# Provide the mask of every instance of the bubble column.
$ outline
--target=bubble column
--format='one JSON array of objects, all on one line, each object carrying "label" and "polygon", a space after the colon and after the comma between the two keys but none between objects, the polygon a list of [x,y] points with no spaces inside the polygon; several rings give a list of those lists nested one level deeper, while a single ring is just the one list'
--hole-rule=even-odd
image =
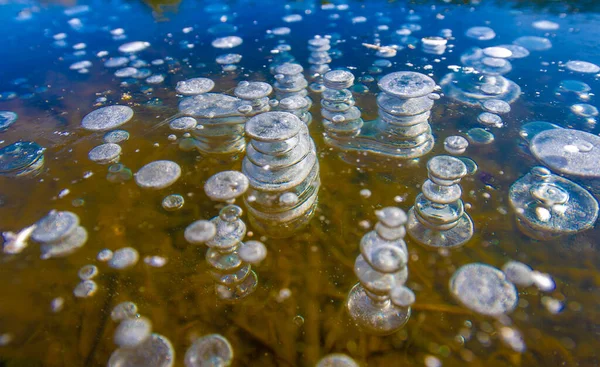
[{"label": "bubble column", "polygon": [[422,192],[417,196],[414,206],[409,210],[408,229],[410,236],[418,242],[425,245],[438,248],[442,247],[449,248],[461,246],[473,236],[473,222],[464,209],[464,205],[461,199],[462,190],[459,184],[461,180],[467,173],[467,168],[461,160],[452,156],[443,155],[434,157],[427,162],[428,178],[422,186]]},{"label": "bubble column", "polygon": [[355,105],[354,99],[349,89],[354,83],[354,75],[348,71],[344,70],[334,70],[327,72],[324,76],[324,83],[326,90],[322,93],[321,106],[321,113],[323,117],[323,125],[327,135],[326,142],[336,146],[336,139],[346,139],[359,135],[364,122],[361,117],[361,112]]},{"label": "bubble column", "polygon": [[360,255],[356,258],[354,270],[360,281],[350,291],[347,300],[347,308],[352,319],[363,330],[370,333],[380,335],[386,335],[397,331],[408,321],[411,311],[410,306],[414,301],[414,293],[404,286],[408,276],[407,264],[408,260],[408,253],[406,244],[403,239],[406,232],[404,226],[407,220],[405,212],[398,208],[388,207],[375,212],[379,220],[374,230],[362,237],[360,244]]},{"label": "bubble column", "polygon": [[381,90],[377,98],[377,103],[379,110],[379,120],[375,127],[379,131],[377,140],[381,143],[381,149],[392,155],[403,158],[415,158],[425,155],[433,148],[434,140],[429,122],[436,95],[432,93],[436,85],[432,79],[425,75],[414,72],[394,72],[383,77],[378,84]]},{"label": "bubble column", "polygon": [[253,293],[256,288],[258,280],[255,272],[251,270],[251,265],[240,257],[239,249],[246,234],[246,225],[240,218],[243,209],[235,205],[228,205],[221,209],[217,217],[212,218],[210,222],[204,221],[198,221],[191,224],[186,230],[185,237],[192,244],[204,243],[209,249],[206,254],[206,260],[211,268],[210,273],[212,277],[216,282],[215,289],[218,297],[223,300],[234,301],[241,299]]},{"label": "bubble column", "polygon": [[249,178],[250,186],[244,197],[249,213],[249,217],[253,227],[272,236],[285,237],[306,224],[313,214],[317,201],[318,190],[320,186],[319,169],[314,142],[310,138],[307,126],[295,115],[285,112],[267,112],[251,118],[246,124],[246,135],[251,139],[247,146],[247,153],[242,165],[242,172]]},{"label": "bubble column", "polygon": [[268,83],[260,82],[255,82],[241,81],[234,91],[235,96],[245,101],[238,109],[238,111],[250,117],[260,113],[267,112],[270,110],[269,97],[273,89]]},{"label": "bubble column", "polygon": [[323,82],[322,77],[326,72],[330,70],[329,64],[332,60],[328,52],[331,47],[329,38],[318,36],[316,36],[308,41],[308,50],[310,51],[310,55],[308,61],[311,66],[309,70],[311,74],[311,78],[315,81],[311,85],[311,90],[315,92],[321,92],[323,89]]},{"label": "bubble column", "polygon": [[279,65],[275,69],[275,77],[276,81],[274,84],[276,99],[281,100],[287,97],[296,96],[305,97],[309,105],[308,110],[312,105],[312,101],[308,95],[307,87],[308,83],[303,74],[304,69],[301,65],[293,63],[287,63]]},{"label": "bubble column", "polygon": [[312,121],[312,115],[309,111],[309,104],[306,98],[302,97],[296,95],[282,99],[278,105],[278,110],[284,112],[288,112],[293,114],[302,120],[306,125],[310,125]]}]

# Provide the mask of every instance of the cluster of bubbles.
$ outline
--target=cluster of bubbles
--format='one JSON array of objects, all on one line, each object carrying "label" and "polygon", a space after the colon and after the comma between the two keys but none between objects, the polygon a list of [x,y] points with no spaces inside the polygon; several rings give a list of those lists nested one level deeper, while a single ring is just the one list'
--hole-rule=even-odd
[{"label": "cluster of bubbles", "polygon": [[442,55],[446,52],[447,44],[448,40],[446,38],[438,36],[432,36],[430,37],[425,37],[421,39],[421,44],[423,52],[428,54],[437,55]]},{"label": "cluster of bubbles", "polygon": [[170,341],[164,336],[152,332],[152,322],[147,318],[138,314],[137,306],[131,302],[123,302],[114,307],[111,313],[111,317],[115,322],[119,322],[114,334],[113,341],[118,347],[110,356],[107,366],[112,367],[124,366],[135,367],[170,367],[174,365],[175,355],[174,349]]},{"label": "cluster of bubbles", "polygon": [[[170,129],[183,135],[179,146],[185,150],[197,149],[203,155],[236,155],[246,150],[241,172],[225,171],[212,176],[203,187],[209,199],[227,203],[211,221],[199,220],[186,227],[185,238],[190,244],[208,246],[206,257],[219,299],[235,302],[255,292],[258,280],[252,266],[267,258],[266,245],[257,241],[243,241],[247,233],[241,208],[233,203],[243,195],[253,227],[277,237],[285,237],[307,224],[316,209],[320,180],[316,149],[309,132],[311,101],[302,65],[295,64],[290,45],[280,42],[274,49],[271,70],[276,80],[273,87],[265,82],[241,81],[231,95],[211,92],[216,84],[208,78],[194,78],[178,82],[176,92],[184,97],[179,104],[179,114],[169,122]],[[428,177],[407,216],[400,208],[388,207],[376,212],[378,219],[375,229],[362,238],[354,269],[359,281],[349,292],[346,305],[354,323],[367,332],[382,335],[394,333],[408,321],[416,295],[405,285],[408,277],[408,252],[404,237],[406,232],[419,243],[436,248],[458,248],[472,238],[475,229],[462,200],[461,179],[477,168],[473,161],[442,155],[427,161]],[[336,148],[402,159],[418,158],[432,151],[434,143],[430,122],[437,86],[431,77],[415,72],[394,72],[379,79],[378,119],[364,122],[352,96],[355,75],[346,70],[330,70],[331,37],[316,36],[308,41],[311,91],[322,92],[321,107],[326,142]],[[599,207],[593,195],[580,185],[549,170],[577,180],[588,179],[600,183],[599,153],[600,139],[596,135],[543,122],[533,122],[522,127],[532,155],[550,169],[537,166],[510,186],[509,200],[522,233],[541,241],[590,229],[597,220]],[[519,86],[503,76],[512,70],[511,60],[527,57],[530,52],[548,50],[553,44],[545,37],[526,36],[517,38],[512,44],[469,49],[461,56],[462,70],[447,74],[439,83],[447,98],[485,110],[476,119],[485,128],[504,126],[502,117],[522,92]],[[511,261],[500,270],[479,262],[459,267],[450,280],[449,291],[462,305],[480,314],[497,317],[511,313],[519,302],[516,286],[533,286],[548,293],[556,288],[552,279],[525,264]],[[129,139],[128,131],[117,129],[132,119],[135,112],[128,106],[114,105],[96,109],[84,117],[80,125],[91,132],[105,132],[103,143],[90,150],[88,158],[95,163],[109,165],[107,179],[111,182],[124,182],[134,177],[138,187],[157,190],[172,186],[182,175],[181,167],[177,163],[162,159],[143,166],[135,175],[120,162],[121,144]],[[174,352],[168,339],[152,332],[151,320],[139,315],[135,304],[128,302],[116,306],[111,315],[119,323],[113,339],[119,348],[112,354],[108,366],[173,366]],[[5,233],[5,252],[16,253],[29,236],[41,244],[42,258],[65,256],[84,245],[88,237],[76,214],[65,211],[54,211],[17,235]],[[44,148],[28,140],[0,148],[0,175],[16,177],[39,174],[44,164]],[[164,75],[153,75],[146,62],[133,56],[151,46],[147,41],[135,41],[122,44],[117,50],[125,55],[106,59],[103,66],[116,69],[114,75],[125,80],[145,79],[150,85],[164,82]],[[185,366],[230,365],[233,359],[233,346],[222,336],[214,333],[195,340],[185,355]],[[462,155],[470,144],[490,144],[495,136],[480,127],[468,131],[467,138],[455,135],[445,138],[444,149],[451,155]],[[102,250],[97,257],[114,269],[123,269],[135,265],[140,257],[136,249],[127,247],[114,251]],[[85,265],[78,274],[81,281],[72,292],[77,297],[89,297],[97,291],[97,266]],[[225,50],[241,46],[243,38],[227,34],[237,28],[223,21],[208,32],[223,35],[212,40],[212,47]],[[594,127],[598,109],[587,103],[571,104],[568,122]],[[567,99],[572,93],[581,103],[591,99],[590,86],[577,80],[563,80],[556,91]],[[440,36],[421,38],[422,51],[428,54],[444,55],[452,32],[446,29]],[[587,61],[570,60],[561,66],[574,73],[599,73],[600,67]],[[497,37],[490,27],[472,27],[464,35],[481,43]],[[349,356],[334,354],[320,360],[318,366],[357,366]],[[215,58],[225,71],[235,71],[243,55],[227,53]],[[394,33],[406,45],[414,43],[411,33],[420,29],[420,25],[410,22]],[[518,330],[502,328],[502,338],[512,341],[514,350],[524,349]],[[169,211],[183,207],[183,196],[175,194],[165,197],[161,206]],[[12,111],[0,111],[0,132],[9,128],[19,117]],[[404,46],[376,46],[378,57],[391,58]],[[71,64],[69,69],[86,74],[93,65],[86,59]],[[538,20],[533,27],[543,30],[557,30],[559,24]],[[375,74],[392,65],[389,60],[378,60],[371,70]],[[269,32],[276,37],[289,35],[290,28],[278,27]],[[292,14],[283,18],[288,24],[302,20],[302,15]],[[53,37],[57,45],[66,45],[64,33]],[[164,264],[164,258],[147,258],[147,264]],[[124,38],[123,29],[111,32],[116,39]],[[363,23],[367,18],[356,16],[352,23]],[[268,99],[274,88],[277,101]],[[420,20],[417,15],[408,17],[409,22]],[[73,20],[72,27],[80,27],[80,22]],[[156,59],[153,65],[160,65],[165,61]],[[322,9],[337,8],[330,3]]]},{"label": "cluster of bubbles", "polygon": [[354,141],[353,138],[359,135],[363,126],[364,122],[361,117],[361,112],[355,105],[355,101],[350,89],[354,84],[354,75],[350,72],[346,70],[334,70],[327,72],[324,76],[324,83],[325,89],[322,94],[321,105],[321,114],[323,118],[322,122],[326,133],[325,141],[330,145],[342,148],[346,145],[352,145]]},{"label": "cluster of bubbles", "polygon": [[316,153],[316,148],[306,125],[295,115],[285,112],[267,112],[251,118],[246,124],[246,135],[250,139],[242,165],[242,171],[249,179],[250,188],[244,197],[249,213],[250,220],[254,227],[261,231],[277,237],[285,237],[306,225],[314,213],[317,204],[318,192],[320,185],[319,166]]},{"label": "cluster of bubbles", "polygon": [[180,141],[180,148],[184,150],[191,150],[196,149],[201,155],[218,155],[237,158],[237,154],[243,152],[245,146],[244,135],[244,124],[247,119],[243,112],[248,110],[248,104],[239,98],[220,93],[209,93],[214,87],[214,82],[207,78],[195,78],[184,82],[192,88],[177,88],[178,92],[187,96],[179,104],[180,117],[170,122],[171,129],[180,132],[188,132],[192,137],[186,137]]},{"label": "cluster of bubbles", "polygon": [[553,174],[547,168],[538,166],[531,169],[529,173],[514,182],[509,191],[509,201],[514,211],[518,227],[525,234],[533,238],[541,240],[547,240],[567,234],[573,234],[593,227],[598,217],[598,203],[592,194],[579,185],[563,177]]},{"label": "cluster of bubbles", "polygon": [[276,99],[280,101],[285,98],[296,96],[305,98],[308,103],[308,110],[312,105],[312,100],[308,95],[308,83],[303,74],[304,69],[300,64],[292,63],[285,63],[274,67],[275,76],[274,74],[275,80],[274,86]]},{"label": "cluster of bubbles", "polygon": [[125,130],[116,129],[132,119],[134,115],[133,109],[127,106],[121,105],[111,105],[94,110],[89,113],[82,119],[81,124],[84,129],[93,132],[106,132],[103,137],[104,143],[97,146],[91,149],[88,154],[88,158],[95,163],[103,165],[111,165],[108,167],[107,180],[115,183],[124,182],[132,178],[131,170],[119,162],[122,150],[119,144],[129,140],[129,133]]},{"label": "cluster of bubbles", "polygon": [[[457,101],[474,107],[479,106],[487,100],[499,100],[509,104],[515,101],[521,95],[521,89],[517,84],[503,76],[512,70],[512,65],[509,60],[528,56],[529,52],[525,49],[516,45],[510,46],[505,45],[485,48],[472,47],[460,56],[463,66],[460,71],[450,73],[443,77],[440,84],[446,96]],[[502,104],[502,111],[507,109],[506,105]]]},{"label": "cluster of bubbles", "polygon": [[327,90],[323,93],[322,106],[323,122],[327,135],[324,139],[327,143],[347,152],[368,153],[373,155],[401,159],[418,158],[428,153],[434,147],[434,139],[429,121],[434,102],[440,96],[432,92],[437,88],[435,82],[426,75],[414,72],[397,72],[386,75],[379,80],[378,85],[381,90],[377,98],[379,119],[363,122],[360,110],[354,106],[354,101],[348,88],[352,86],[354,78],[351,73],[341,70],[335,70],[327,73],[324,79]]},{"label": "cluster of bubbles", "polygon": [[[205,244],[209,249],[206,254],[206,259],[211,268],[210,274],[217,284],[215,286],[216,293],[220,299],[233,302],[252,294],[256,288],[258,280],[255,272],[251,268],[251,264],[259,264],[267,256],[266,247],[260,241],[242,241],[246,235],[246,224],[241,220],[242,210],[238,205],[229,204],[222,208],[217,216],[208,221],[204,220],[198,220],[187,227],[184,234],[187,241],[195,245]],[[231,203],[246,192],[249,186],[249,181],[242,173],[235,171],[223,171],[211,177],[205,184],[205,192],[212,200]]]},{"label": "cluster of bubbles", "polygon": [[459,181],[469,173],[462,160],[451,156],[442,155],[434,157],[427,162],[428,178],[422,186],[422,191],[415,200],[415,205],[409,210],[408,231],[409,235],[418,242],[436,248],[445,248],[461,246],[473,236],[474,229],[472,220],[464,209],[464,204],[461,198],[462,192]]},{"label": "cluster of bubbles", "polygon": [[83,246],[86,242],[88,238],[88,234],[85,228],[81,225],[77,214],[67,211],[59,211],[53,210],[35,224],[35,228],[31,234],[31,238],[41,245],[42,258],[45,259],[56,257],[67,256]]},{"label": "cluster of bubbles", "polygon": [[360,282],[351,289],[346,304],[349,314],[358,327],[367,332],[379,335],[386,335],[398,331],[409,319],[411,312],[410,306],[415,302],[415,294],[405,284],[408,277],[408,252],[404,237],[406,233],[405,225],[407,221],[407,217],[404,211],[395,207],[387,207],[375,212],[378,218],[375,229],[362,237],[360,244],[360,255],[356,258],[354,270]]},{"label": "cluster of bubbles", "polygon": [[316,92],[323,92],[323,75],[330,70],[329,64],[332,60],[328,51],[331,49],[329,37],[316,36],[308,41],[308,49],[310,52],[308,63],[311,64],[309,71],[313,80],[310,86],[311,91]]},{"label": "cluster of bubbles", "polygon": [[426,75],[414,72],[396,72],[387,75],[379,80],[378,85],[381,90],[377,98],[377,103],[379,110],[379,118],[376,123],[377,137],[381,139],[384,153],[396,157],[408,159],[420,157],[428,153],[433,148],[434,140],[429,122],[434,102],[440,96],[432,93],[436,87],[435,82]]}]

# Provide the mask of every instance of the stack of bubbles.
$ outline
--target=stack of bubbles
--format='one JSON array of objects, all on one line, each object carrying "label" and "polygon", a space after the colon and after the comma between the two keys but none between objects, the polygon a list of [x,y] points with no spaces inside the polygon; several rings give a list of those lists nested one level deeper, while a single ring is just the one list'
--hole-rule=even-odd
[{"label": "stack of bubbles", "polygon": [[238,54],[231,53],[217,56],[216,60],[217,64],[221,65],[223,71],[228,72],[237,70],[237,65],[242,59],[242,55]]},{"label": "stack of bubbles", "polygon": [[361,111],[355,106],[355,102],[352,94],[350,90],[354,83],[354,76],[351,72],[344,70],[334,70],[326,73],[323,78],[325,87],[326,88],[322,94],[321,105],[321,113],[323,117],[323,125],[325,129],[326,135],[325,139],[328,144],[336,146],[343,144],[353,144],[348,140],[359,135],[362,127],[364,123],[361,117]]},{"label": "stack of bubbles", "polygon": [[[215,85],[210,79],[196,78],[210,81],[205,88],[199,88],[194,92],[200,92],[182,100],[179,104],[179,112],[189,120],[183,124],[185,131],[191,132],[191,138],[185,139],[180,142],[181,149],[186,150],[196,149],[203,155],[215,155],[235,157],[244,150],[245,145],[244,134],[244,124],[247,118],[240,110],[244,111],[244,101],[235,97],[218,93],[207,93]],[[194,118],[195,122],[188,118]]]},{"label": "stack of bubbles", "polygon": [[385,76],[377,83],[382,92],[377,96],[377,102],[379,109],[379,119],[376,124],[376,129],[378,133],[377,139],[382,153],[388,155],[408,159],[420,157],[428,153],[433,147],[434,141],[429,120],[434,103],[434,99],[438,98],[437,94],[432,93],[436,86],[435,82],[427,76],[416,72],[395,72]]},{"label": "stack of bubbles", "polygon": [[462,190],[459,183],[464,176],[468,173],[466,165],[460,159],[445,155],[440,155],[429,160],[427,164],[428,178],[422,186],[422,191],[415,200],[415,204],[409,211],[408,232],[413,239],[422,244],[437,248],[450,248],[460,246],[469,240],[473,235],[474,230],[472,220],[465,211],[463,201],[461,200]]},{"label": "stack of bubbles", "polygon": [[283,98],[278,104],[278,110],[284,112],[292,113],[305,123],[308,127],[312,121],[312,115],[309,111],[310,105],[307,98],[296,95],[289,97]]},{"label": "stack of bubbles", "polygon": [[276,99],[281,100],[288,97],[297,96],[306,98],[307,102],[309,103],[309,107],[312,106],[312,101],[308,95],[307,87],[308,83],[303,74],[304,69],[301,65],[293,63],[285,63],[275,67],[275,77],[276,81],[274,84]]},{"label": "stack of bubbles", "polygon": [[446,50],[447,39],[443,37],[431,36],[433,37],[425,37],[421,39],[422,48],[423,52],[428,53],[426,54],[440,55],[444,54]]},{"label": "stack of bubbles", "polygon": [[516,83],[502,76],[512,70],[512,66],[509,60],[513,55],[512,51],[504,47],[489,47],[485,49],[475,47],[466,51],[461,57],[461,61],[464,66],[462,72],[450,73],[443,77],[440,83],[444,92],[448,97],[471,106],[478,106],[486,100],[491,99],[501,100],[510,104],[520,97],[521,89]]},{"label": "stack of bubbles", "polygon": [[566,234],[574,234],[593,227],[598,217],[598,203],[592,194],[579,185],[565,178],[551,173],[547,168],[538,166],[531,169],[530,173],[526,174],[512,185],[509,192],[509,201],[515,212],[518,227],[523,233],[535,239],[542,240],[550,240]]},{"label": "stack of bubbles", "polygon": [[243,260],[239,253],[239,249],[246,234],[246,225],[240,218],[243,209],[235,205],[227,205],[221,209],[218,216],[213,218],[209,221],[201,220],[192,223],[185,229],[185,237],[188,242],[195,245],[204,244],[209,248],[206,254],[206,259],[211,268],[210,273],[216,283],[215,288],[217,296],[223,300],[233,302],[246,297],[255,291],[258,281],[256,273],[252,271],[250,263]]},{"label": "stack of bubbles", "polygon": [[308,49],[310,53],[308,61],[311,66],[309,70],[314,81],[310,87],[313,92],[323,92],[323,86],[322,79],[324,74],[330,70],[329,64],[332,60],[328,52],[331,48],[329,38],[320,36],[316,36],[308,41]]},{"label": "stack of bubbles", "polygon": [[87,240],[88,236],[86,229],[80,225],[79,218],[75,213],[64,211],[60,211],[52,210],[43,218],[37,222],[31,236],[35,241],[41,244],[42,259],[65,256],[70,254],[84,245]]},{"label": "stack of bubbles", "polygon": [[319,167],[314,143],[310,137],[307,126],[295,115],[284,112],[267,112],[251,118],[246,124],[246,134],[250,139],[241,169],[250,181],[250,188],[244,198],[248,208],[250,220],[254,227],[273,236],[286,237],[309,222],[316,208],[318,192],[320,186]]},{"label": "stack of bubbles", "polygon": [[37,176],[42,170],[45,162],[44,153],[45,148],[44,148],[34,142],[26,141],[19,141],[1,148],[0,149],[0,175],[10,177],[14,177]]},{"label": "stack of bubbles", "polygon": [[262,82],[255,82],[241,81],[234,91],[235,96],[243,100],[243,104],[239,107],[239,111],[245,115],[250,117],[261,113],[270,111],[269,96],[273,89],[268,83]]},{"label": "stack of bubbles", "polygon": [[[166,337],[152,332],[152,322],[145,317],[137,315],[137,307],[133,303],[126,302],[116,306],[111,315],[114,321],[121,321],[114,333],[114,342],[120,347],[112,353],[107,365],[110,367],[127,366],[132,367],[173,367],[175,356],[174,348]],[[125,309],[131,305],[133,305],[133,309]]]},{"label": "stack of bubbles", "polygon": [[271,61],[269,69],[272,75],[276,75],[277,73],[275,70],[277,66],[287,63],[295,63],[295,58],[290,52],[292,48],[289,44],[281,43],[283,44],[278,44],[275,48],[271,50],[271,54],[275,55]]},{"label": "stack of bubbles", "polygon": [[375,212],[379,220],[374,231],[369,232],[361,239],[360,248],[361,253],[356,259],[354,270],[360,281],[350,291],[347,300],[347,308],[351,317],[358,327],[367,332],[379,335],[385,335],[393,333],[400,329],[409,319],[411,311],[410,307],[415,301],[415,294],[404,285],[408,277],[408,251],[403,237],[407,234],[404,226],[407,220],[405,212],[395,207],[388,207]]},{"label": "stack of bubbles", "polygon": [[570,108],[570,113],[567,118],[568,123],[573,126],[581,127],[594,128],[597,123],[597,117],[599,113],[598,109],[594,106],[590,104],[584,103],[575,103]]}]

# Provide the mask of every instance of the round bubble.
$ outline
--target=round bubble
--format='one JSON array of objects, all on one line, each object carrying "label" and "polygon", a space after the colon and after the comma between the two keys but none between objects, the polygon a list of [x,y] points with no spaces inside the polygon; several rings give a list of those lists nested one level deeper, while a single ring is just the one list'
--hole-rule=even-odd
[{"label": "round bubble", "polygon": [[570,107],[571,112],[575,114],[576,115],[583,117],[593,117],[598,116],[599,112],[597,108],[595,106],[588,104],[575,104]]},{"label": "round bubble", "polygon": [[15,112],[9,111],[0,111],[0,131],[6,130],[9,127],[17,120],[18,116]]},{"label": "round bubble", "polygon": [[215,84],[211,79],[205,78],[193,78],[187,80],[181,81],[177,83],[176,88],[177,93],[184,95],[197,95],[206,93],[210,91],[214,88]]},{"label": "round bubble", "polygon": [[461,136],[448,136],[444,141],[444,149],[449,153],[454,155],[458,155],[464,153],[468,147],[469,144],[467,139]]},{"label": "round bubble", "polygon": [[217,334],[212,334],[200,338],[195,341],[186,352],[184,359],[185,366],[188,367],[224,366],[229,366],[233,359],[233,349],[228,340],[222,336]]},{"label": "round bubble", "polygon": [[517,59],[524,58],[530,55],[530,54],[529,50],[524,47],[518,45],[512,44],[503,44],[505,45],[496,46],[509,50],[512,54],[509,59]]},{"label": "round bubble", "polygon": [[187,116],[183,116],[185,117],[180,117],[173,120],[169,123],[169,126],[171,130],[176,131],[190,131],[196,128],[197,124],[197,120],[195,118]]},{"label": "round bubble", "polygon": [[238,54],[234,54],[230,53],[231,54],[226,54],[217,56],[216,61],[218,64],[223,65],[237,64],[237,63],[241,62],[242,59],[242,55]]},{"label": "round bubble", "polygon": [[109,249],[104,249],[100,251],[99,251],[96,258],[98,261],[105,262],[109,261],[113,256],[113,252]]},{"label": "round bubble", "polygon": [[246,241],[241,244],[238,251],[238,254],[243,261],[253,264],[259,263],[265,259],[267,255],[267,249],[265,245],[261,242],[257,241]]},{"label": "round bubble", "polygon": [[297,135],[304,124],[297,116],[287,112],[266,112],[256,116],[247,121],[245,128],[246,134],[251,138],[259,141],[270,142],[275,142],[287,140]]},{"label": "round bubble", "polygon": [[19,141],[12,144],[0,148],[0,174],[12,175],[16,174],[17,175],[24,174],[29,171],[28,168],[35,167],[44,162],[43,153],[45,149],[36,143],[28,141]]},{"label": "round bubble", "polygon": [[216,39],[211,42],[212,46],[219,49],[228,49],[236,47],[242,44],[243,43],[243,39],[237,36],[229,36],[225,37],[221,37]]},{"label": "round bubble", "polygon": [[251,82],[243,81],[238,84],[233,93],[239,98],[247,100],[253,100],[263,98],[269,95],[272,91],[272,87],[268,83],[260,82]]},{"label": "round bubble", "polygon": [[512,283],[507,280],[505,274],[501,271],[491,266],[480,263],[472,263],[461,267],[454,274],[450,280],[450,293],[466,307],[480,314],[492,316],[497,316],[509,313],[516,307],[518,300],[518,296],[516,288]]},{"label": "round bubble", "polygon": [[165,76],[161,74],[157,74],[149,77],[144,80],[149,84],[158,84],[162,83],[165,79]]},{"label": "round bubble", "polygon": [[514,44],[525,48],[530,51],[542,51],[550,49],[552,45],[551,41],[547,38],[534,36],[522,36],[513,41]]},{"label": "round bubble", "polygon": [[137,41],[126,43],[118,47],[119,52],[126,53],[136,53],[144,50],[150,46],[150,42]]},{"label": "round bubble", "polygon": [[106,144],[107,143],[117,144],[128,140],[130,136],[129,132],[125,130],[114,130],[108,132],[104,135],[103,140]]},{"label": "round bubble", "polygon": [[574,72],[585,73],[590,73],[594,74],[600,72],[600,66],[597,65],[589,62],[576,60],[569,60],[565,65],[565,67],[569,70]]},{"label": "round bubble", "polygon": [[480,26],[478,27],[474,27],[470,28],[466,31],[465,35],[470,38],[482,41],[490,40],[496,37],[496,34],[492,28]]},{"label": "round bubble", "polygon": [[350,357],[344,354],[337,353],[335,354],[331,354],[326,356],[317,362],[316,367],[359,367],[359,364]]},{"label": "round bubble", "polygon": [[541,162],[552,170],[564,174],[582,177],[600,177],[600,166],[597,164],[600,159],[600,138],[596,135],[579,130],[569,129],[549,129],[539,133],[531,140],[530,149],[533,155]]},{"label": "round bubble", "polygon": [[484,55],[489,57],[496,58],[509,58],[513,56],[513,52],[509,49],[504,47],[494,46],[496,47],[488,47],[483,49],[482,51]]},{"label": "round bubble", "polygon": [[237,198],[245,193],[249,186],[249,180],[243,173],[236,171],[223,171],[212,176],[207,180],[204,186],[204,189],[207,195],[211,200],[220,201],[228,201]]},{"label": "round bubble", "polygon": [[152,331],[152,324],[146,317],[139,317],[137,318],[127,318],[121,321],[121,322],[115,331],[114,338],[114,343],[121,347],[131,348],[139,345],[149,337]]},{"label": "round bubble", "polygon": [[119,269],[124,269],[133,266],[138,262],[139,258],[139,254],[137,250],[131,247],[127,247],[116,250],[113,254],[113,257],[108,261],[108,265],[112,268]]},{"label": "round bubble", "polygon": [[516,261],[509,261],[502,267],[502,271],[505,273],[508,280],[519,286],[527,287],[533,285],[534,280],[532,275],[533,269],[527,265],[523,263]]},{"label": "round bubble", "polygon": [[75,287],[75,288],[73,292],[74,296],[78,298],[85,298],[93,296],[96,292],[97,292],[98,288],[97,284],[93,281],[91,280],[85,280],[81,282]]},{"label": "round bubble", "polygon": [[119,145],[111,143],[107,143],[97,146],[90,150],[88,154],[88,158],[92,161],[96,163],[103,164],[107,164],[116,162],[121,154],[122,149]]},{"label": "round bubble", "polygon": [[97,266],[89,264],[84,266],[78,271],[78,275],[81,280],[90,280],[94,278],[98,275],[99,272]]},{"label": "round bubble", "polygon": [[407,223],[407,218],[406,214],[402,209],[395,207],[387,207],[376,211],[375,213],[378,219],[381,223],[387,227],[393,228],[398,227],[403,225]]},{"label": "round bubble", "polygon": [[503,122],[501,117],[495,114],[488,112],[483,112],[477,118],[479,122],[483,125],[490,127],[496,127],[498,128],[503,126]]},{"label": "round bubble", "polygon": [[113,58],[109,58],[109,59],[105,61],[104,66],[108,68],[117,68],[122,67],[128,64],[130,60],[126,57],[115,57]]},{"label": "round bubble", "polygon": [[181,177],[181,168],[177,163],[165,160],[161,160],[152,162],[142,167],[135,175],[135,180],[138,186],[144,188],[157,190],[158,189],[166,188],[176,182]]},{"label": "round bubble", "polygon": [[130,318],[135,318],[138,313],[138,309],[136,304],[132,302],[127,301],[119,304],[115,306],[111,312],[111,319],[114,321],[121,321]]},{"label": "round bubble", "polygon": [[36,223],[36,226],[31,236],[35,241],[43,243],[50,242],[56,242],[70,235],[79,225],[79,217],[74,213],[66,211],[59,211],[53,210],[46,216]]},{"label": "round bubble", "polygon": [[379,88],[385,93],[404,99],[422,97],[428,95],[435,89],[436,85],[433,79],[423,74],[412,72],[396,72],[384,76],[378,83]]},{"label": "round bubble", "polygon": [[497,114],[503,114],[508,113],[511,111],[510,104],[502,100],[494,99],[491,99],[484,101],[482,105],[485,110],[492,113]]},{"label": "round bubble", "polygon": [[397,306],[404,307],[408,307],[415,303],[416,297],[413,291],[407,287],[402,285],[403,286],[397,286],[393,288],[390,292],[390,297],[393,303]]},{"label": "round bubble", "polygon": [[557,30],[560,28],[560,24],[551,21],[545,20],[540,20],[532,23],[532,26],[537,29],[546,31]]},{"label": "round bubble", "polygon": [[492,143],[495,139],[493,134],[483,129],[479,128],[472,128],[467,131],[466,135],[470,142],[476,145],[483,145]]},{"label": "round bubble", "polygon": [[129,106],[116,105],[101,108],[93,111],[86,115],[81,122],[84,129],[92,131],[105,131],[113,129],[122,125],[129,121],[134,116],[134,112]]},{"label": "round bubble", "polygon": [[169,340],[163,336],[156,334],[151,334],[144,342],[134,348],[120,348],[113,352],[107,364],[108,367],[172,367],[174,363],[174,349]]},{"label": "round bubble", "polygon": [[192,244],[202,244],[214,238],[217,232],[215,224],[209,221],[205,220],[199,220],[192,223],[185,229],[184,236],[187,241]]},{"label": "round bubble", "polygon": [[173,194],[166,196],[162,201],[162,206],[165,210],[170,211],[175,211],[181,209],[183,206],[185,201],[183,196],[178,194]]}]

